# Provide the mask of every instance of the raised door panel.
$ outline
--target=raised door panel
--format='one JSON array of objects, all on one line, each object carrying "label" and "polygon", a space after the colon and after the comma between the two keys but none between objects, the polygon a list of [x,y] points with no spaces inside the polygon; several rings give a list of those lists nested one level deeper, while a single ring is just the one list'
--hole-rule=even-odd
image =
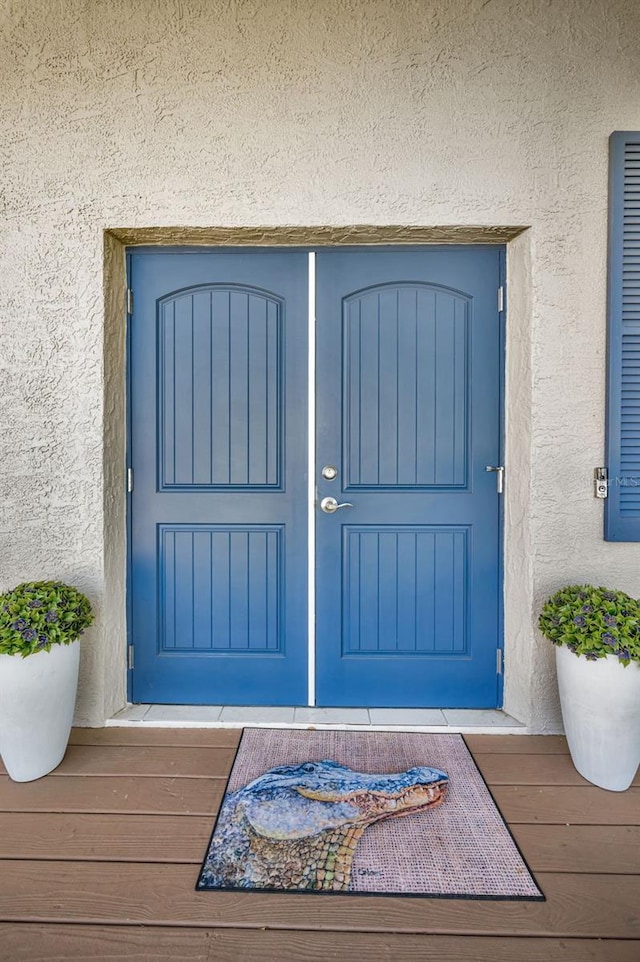
[{"label": "raised door panel", "polygon": [[158,319],[159,389],[158,393],[159,457],[160,488],[188,490],[262,488],[278,488],[281,484],[283,402],[282,377],[282,302],[261,292],[217,286],[183,291],[160,301]]},{"label": "raised door panel", "polygon": [[202,525],[196,527],[161,525],[159,531],[160,606],[162,631],[160,649],[166,655],[179,655],[198,651],[252,655],[256,653],[278,653],[283,651],[282,614],[283,589],[282,566],[283,527]]},{"label": "raised door panel", "polygon": [[348,488],[464,488],[467,484],[469,421],[467,390],[469,323],[468,297],[426,284],[384,285],[350,295],[343,302],[343,358],[345,465]]},{"label": "raised door panel", "polygon": [[434,526],[345,527],[343,551],[343,656],[401,655],[427,658],[432,655],[465,655],[467,651],[467,581],[469,538],[468,528],[461,526],[454,528]]}]

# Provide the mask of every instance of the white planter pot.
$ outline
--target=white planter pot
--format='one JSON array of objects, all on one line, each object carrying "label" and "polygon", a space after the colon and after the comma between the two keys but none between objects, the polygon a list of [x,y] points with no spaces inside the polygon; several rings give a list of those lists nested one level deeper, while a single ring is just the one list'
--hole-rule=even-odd
[{"label": "white planter pot", "polygon": [[564,728],[573,762],[578,772],[589,781],[598,786],[613,791],[623,791],[629,787],[640,764],[640,665],[634,662],[625,668],[614,655],[592,661],[576,655],[564,646],[556,647],[556,664]]},{"label": "white planter pot", "polygon": [[49,652],[43,651],[23,658],[18,655],[0,655],[0,754],[8,773],[13,780],[21,782],[37,779],[56,768],[64,756],[72,724],[77,689],[80,643],[77,639],[69,645],[54,645]]}]

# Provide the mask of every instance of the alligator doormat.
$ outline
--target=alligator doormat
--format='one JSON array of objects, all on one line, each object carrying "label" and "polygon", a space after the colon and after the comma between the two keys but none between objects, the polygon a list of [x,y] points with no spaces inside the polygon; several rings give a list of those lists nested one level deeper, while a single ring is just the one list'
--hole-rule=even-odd
[{"label": "alligator doormat", "polygon": [[196,889],[366,894],[485,899],[544,900],[460,734],[443,734],[245,729]]}]

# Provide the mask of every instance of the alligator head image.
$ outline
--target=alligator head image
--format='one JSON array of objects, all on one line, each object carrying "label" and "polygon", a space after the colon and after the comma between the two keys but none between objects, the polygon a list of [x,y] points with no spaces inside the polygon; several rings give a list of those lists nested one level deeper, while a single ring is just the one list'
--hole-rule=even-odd
[{"label": "alligator head image", "polygon": [[198,887],[283,888],[341,891],[349,886],[352,859],[360,837],[368,826],[385,819],[396,818],[435,807],[444,800],[449,778],[444,772],[428,767],[417,767],[398,774],[370,774],[358,773],[334,761],[325,760],[293,766],[275,767],[226,797]]}]

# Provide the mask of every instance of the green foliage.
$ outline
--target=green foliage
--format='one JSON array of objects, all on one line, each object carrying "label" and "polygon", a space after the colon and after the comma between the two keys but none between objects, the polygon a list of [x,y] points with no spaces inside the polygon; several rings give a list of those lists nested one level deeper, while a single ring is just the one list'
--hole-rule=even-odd
[{"label": "green foliage", "polygon": [[573,585],[560,590],[549,599],[542,608],[538,624],[544,635],[556,645],[565,645],[576,654],[593,661],[614,654],[625,667],[632,662],[640,662],[640,603],[623,592],[585,585]]},{"label": "green foliage", "polygon": [[77,639],[94,619],[90,603],[86,597],[74,587],[52,581],[22,583],[12,590],[0,596],[0,654],[19,654],[23,657],[44,650],[49,651],[53,645],[62,644],[68,645]]}]

